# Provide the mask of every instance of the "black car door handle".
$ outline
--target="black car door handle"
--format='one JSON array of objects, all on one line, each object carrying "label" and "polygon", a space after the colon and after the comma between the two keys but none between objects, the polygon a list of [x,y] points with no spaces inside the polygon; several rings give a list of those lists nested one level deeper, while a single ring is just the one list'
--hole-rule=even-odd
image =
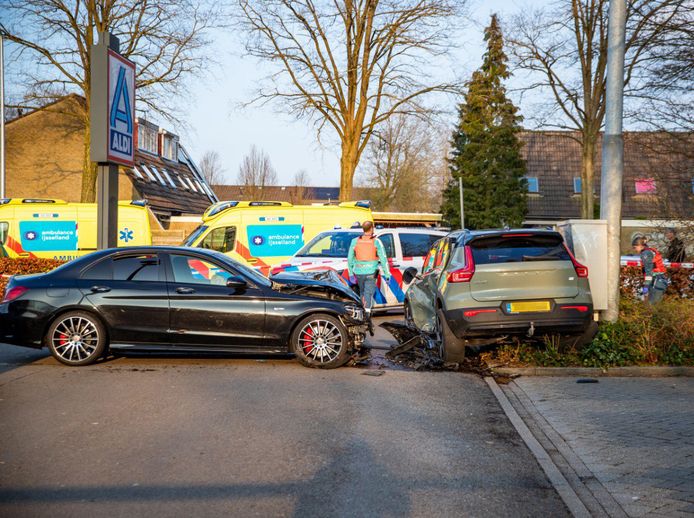
[{"label": "black car door handle", "polygon": [[182,294],[191,294],[195,293],[195,290],[193,288],[183,287],[178,287],[176,290],[177,293]]},{"label": "black car door handle", "polygon": [[111,291],[111,288],[106,286],[98,286],[94,285],[89,289],[94,293],[103,293]]}]

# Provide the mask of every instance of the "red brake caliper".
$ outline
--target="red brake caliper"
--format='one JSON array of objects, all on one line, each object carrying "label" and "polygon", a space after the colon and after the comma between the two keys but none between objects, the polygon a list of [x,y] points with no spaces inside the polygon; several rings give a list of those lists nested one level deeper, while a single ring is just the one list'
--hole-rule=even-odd
[{"label": "red brake caliper", "polygon": [[313,350],[313,331],[310,327],[304,331],[302,335],[304,352],[307,354]]}]

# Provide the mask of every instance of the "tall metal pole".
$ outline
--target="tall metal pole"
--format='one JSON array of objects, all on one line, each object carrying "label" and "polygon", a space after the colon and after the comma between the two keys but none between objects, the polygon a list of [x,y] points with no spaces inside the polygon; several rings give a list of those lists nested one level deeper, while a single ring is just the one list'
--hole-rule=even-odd
[{"label": "tall metal pole", "polygon": [[5,101],[4,78],[4,38],[2,33],[2,29],[0,29],[0,149],[0,199],[6,197],[6,186],[5,147]]},{"label": "tall metal pole", "polygon": [[[97,198],[97,249],[101,250],[117,246],[118,192],[118,178],[119,166],[113,163],[98,161],[96,190]],[[106,47],[119,52],[119,39],[108,32],[101,32],[98,44],[92,48],[91,91],[90,114],[92,152],[99,138],[107,138],[106,133],[100,127],[98,133],[95,126],[103,124],[94,122],[96,114],[102,114],[108,107],[107,94],[108,87],[107,80],[107,55],[105,51],[99,52],[99,47]],[[103,121],[107,121],[106,116],[102,116]]]},{"label": "tall metal pole", "polygon": [[460,228],[463,229],[465,228],[464,219],[464,193],[463,186],[462,177],[463,176],[459,177],[459,188],[460,210],[460,217],[461,221]]},{"label": "tall metal pole", "polygon": [[621,224],[622,187],[624,164],[622,131],[626,16],[626,0],[610,0],[609,7],[607,72],[606,83],[605,127],[602,150],[601,196],[600,217],[607,220],[607,238],[608,308],[603,314],[603,319],[612,322],[618,320],[619,312],[620,244]]}]

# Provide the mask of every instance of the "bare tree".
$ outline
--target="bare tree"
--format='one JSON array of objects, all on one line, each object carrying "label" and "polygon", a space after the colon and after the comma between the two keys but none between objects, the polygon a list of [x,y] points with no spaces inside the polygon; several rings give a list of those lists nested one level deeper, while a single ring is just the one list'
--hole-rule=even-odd
[{"label": "bare tree", "polygon": [[[638,120],[659,130],[689,132],[694,131],[694,3],[688,2],[681,6],[679,16],[671,18],[668,22],[667,30],[661,44],[652,52],[653,58],[649,63],[646,80],[641,95],[645,100],[644,109],[640,110]],[[694,151],[690,146],[680,146],[680,150],[689,147],[690,156],[694,156]],[[679,136],[688,140],[689,135]]]},{"label": "bare tree", "polygon": [[[552,100],[546,115],[548,125],[578,131],[577,139],[582,147],[582,192],[581,216],[592,219],[594,210],[593,190],[596,147],[605,112],[605,90],[607,51],[608,0],[559,0],[549,9],[519,14],[509,25],[509,41],[516,66],[531,72],[532,83],[526,88],[548,91]],[[663,44],[670,22],[682,15],[682,7],[687,0],[632,0],[628,2],[625,74],[625,96],[640,96],[644,86],[643,75],[654,58],[653,50]]]},{"label": "bare tree", "polygon": [[37,63],[36,73],[27,77],[27,104],[36,106],[52,101],[68,93],[79,93],[84,99],[83,109],[76,115],[84,121],[84,158],[81,201],[94,201],[95,195],[96,169],[89,159],[90,134],[89,117],[91,59],[90,50],[100,32],[108,30],[120,39],[120,53],[135,62],[138,105],[171,117],[171,101],[179,92],[187,75],[201,71],[206,61],[200,51],[207,44],[203,32],[215,19],[214,12],[193,0],[144,0],[136,2],[125,0],[0,0],[0,10],[7,14],[8,39],[19,45],[18,59],[24,61],[25,54]]},{"label": "bare tree", "polygon": [[244,195],[251,200],[263,200],[265,196],[265,192],[264,187],[277,184],[277,174],[271,163],[269,156],[265,151],[258,149],[254,144],[243,159],[238,171],[237,182],[244,186]]},{"label": "bare tree", "polygon": [[376,209],[413,212],[438,210],[441,200],[441,193],[448,180],[448,171],[446,157],[448,146],[446,135],[438,128],[411,116],[398,115],[389,119],[374,135],[369,144],[361,170],[361,185],[370,189],[370,197]]},{"label": "bare tree", "polygon": [[445,52],[450,38],[449,26],[457,11],[465,4],[465,0],[347,0],[315,3],[311,0],[269,0],[263,1],[239,0],[243,28],[250,34],[247,49],[250,54],[277,65],[277,70],[269,79],[269,87],[259,91],[258,101],[278,100],[282,108],[299,117],[306,117],[316,122],[319,140],[325,127],[329,127],[339,139],[341,147],[340,174],[340,196],[343,201],[351,198],[354,175],[361,156],[378,125],[398,113],[422,112],[425,108],[421,103],[422,95],[435,91],[452,90],[452,85],[435,83],[432,73],[425,72],[436,56]]},{"label": "bare tree", "polygon": [[219,153],[213,150],[208,150],[203,155],[199,164],[201,172],[209,185],[217,185],[222,183],[225,178],[225,170],[222,165]]},{"label": "bare tree", "polygon": [[309,197],[310,178],[307,172],[303,169],[296,172],[293,179],[293,192],[291,193],[292,203],[297,204],[303,204]]}]

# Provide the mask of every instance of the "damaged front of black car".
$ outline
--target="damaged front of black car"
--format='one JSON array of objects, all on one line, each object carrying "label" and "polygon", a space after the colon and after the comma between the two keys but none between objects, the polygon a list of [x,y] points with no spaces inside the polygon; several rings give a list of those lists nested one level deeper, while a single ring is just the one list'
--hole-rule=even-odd
[{"label": "damaged front of black car", "polygon": [[[270,277],[273,291],[290,297],[294,300],[293,304],[297,304],[300,298],[311,302],[311,314],[302,319],[295,327],[289,339],[290,347],[300,362],[309,367],[332,368],[344,365],[360,353],[368,328],[363,307],[358,296],[334,270],[318,270],[320,271],[282,272]],[[322,309],[315,306],[316,299],[323,299],[321,303]]]}]

